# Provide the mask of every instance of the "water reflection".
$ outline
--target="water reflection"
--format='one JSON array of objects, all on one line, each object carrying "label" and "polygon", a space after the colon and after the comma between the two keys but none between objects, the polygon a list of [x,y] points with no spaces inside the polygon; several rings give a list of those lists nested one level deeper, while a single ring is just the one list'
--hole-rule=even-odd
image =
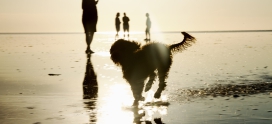
[{"label": "water reflection", "polygon": [[166,96],[163,95],[161,99],[154,99],[153,97],[155,92],[151,90],[146,94],[145,95],[145,101],[143,101],[139,102],[139,106],[134,108],[133,110],[134,116],[134,121],[132,121],[136,124],[164,124],[162,121],[161,117],[167,114],[167,110],[168,108],[169,102],[167,102],[167,100]]},{"label": "water reflection", "polygon": [[[155,122],[152,122],[152,115],[153,115],[155,111],[153,111],[158,109],[151,107],[149,109],[151,110],[145,110],[145,111],[141,109],[136,108],[133,110],[134,114],[134,119],[133,124],[166,124],[164,123],[163,123],[161,118],[154,118],[153,121]],[[151,113],[151,117],[150,115]]]},{"label": "water reflection", "polygon": [[91,54],[87,54],[87,59],[85,75],[83,82],[83,99],[89,99],[86,101],[84,101],[85,107],[86,108],[89,110],[90,120],[91,123],[93,123],[97,121],[96,118],[97,120],[96,114],[97,116],[96,109],[96,105],[98,94],[98,89],[97,76],[94,70],[91,60]]}]

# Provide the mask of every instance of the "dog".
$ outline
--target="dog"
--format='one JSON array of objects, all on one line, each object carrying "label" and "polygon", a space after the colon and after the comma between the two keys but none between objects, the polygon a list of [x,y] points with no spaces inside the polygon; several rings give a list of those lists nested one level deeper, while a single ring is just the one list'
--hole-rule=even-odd
[{"label": "dog", "polygon": [[172,63],[172,59],[173,53],[180,52],[191,46],[196,41],[195,37],[194,37],[189,34],[185,32],[180,32],[184,35],[184,39],[180,43],[169,45],[157,42],[150,42],[145,45],[141,46],[141,44],[134,41],[130,41],[122,39],[115,41],[112,45],[110,49],[111,59],[117,66],[121,66],[123,74],[123,78],[130,84],[134,99],[133,105],[137,105],[139,100],[143,99],[142,94],[144,87],[144,82],[149,76],[149,79],[145,86],[145,93],[151,89],[152,85],[155,79],[158,74],[159,80],[159,86],[157,90],[154,95],[154,98],[160,98],[162,91],[166,88],[166,83],[165,81],[168,76],[169,71]]}]

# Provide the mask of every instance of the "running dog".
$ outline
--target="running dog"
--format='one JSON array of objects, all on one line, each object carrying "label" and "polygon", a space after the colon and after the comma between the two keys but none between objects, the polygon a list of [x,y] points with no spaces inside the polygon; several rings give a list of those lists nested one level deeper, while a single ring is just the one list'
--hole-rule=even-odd
[{"label": "running dog", "polygon": [[[158,74],[159,80],[159,86],[157,90],[154,95],[154,98],[160,98],[162,92],[166,86],[166,82],[165,81],[168,76],[169,71],[172,63],[172,59],[173,53],[180,52],[191,46],[195,42],[195,38],[189,34],[185,32],[180,32],[184,35],[184,39],[180,43],[169,45],[164,44],[156,42],[152,42],[145,45],[141,46],[141,44],[134,41],[130,41],[122,39],[117,40],[111,47],[110,51],[111,59],[117,66],[121,66],[123,74],[123,78],[130,84],[133,95],[135,99],[133,105],[137,105],[138,101],[142,99],[142,92],[145,86],[145,93],[151,89],[152,85],[155,79]],[[146,86],[144,82],[149,76],[149,80],[146,84]]]}]

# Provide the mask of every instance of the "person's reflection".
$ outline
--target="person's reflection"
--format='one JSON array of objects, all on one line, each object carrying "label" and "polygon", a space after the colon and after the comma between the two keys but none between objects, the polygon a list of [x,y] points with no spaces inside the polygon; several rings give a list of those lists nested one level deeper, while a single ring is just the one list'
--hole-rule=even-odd
[{"label": "person's reflection", "polygon": [[98,89],[97,76],[94,70],[91,60],[91,54],[87,54],[87,61],[85,75],[83,82],[83,99],[91,99],[89,100],[84,102],[85,106],[86,104],[85,108],[88,108],[86,109],[91,110],[90,113],[90,121],[91,123],[96,122],[96,110],[95,112],[96,106],[96,102],[98,95]]}]

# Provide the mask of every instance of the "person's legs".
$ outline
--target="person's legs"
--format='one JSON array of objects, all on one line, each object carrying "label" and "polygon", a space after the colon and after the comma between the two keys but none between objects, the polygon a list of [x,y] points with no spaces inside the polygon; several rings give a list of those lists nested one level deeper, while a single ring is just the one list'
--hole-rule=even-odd
[{"label": "person's legs", "polygon": [[115,38],[116,41],[119,37],[120,26],[116,26],[116,33],[117,31]]},{"label": "person's legs", "polygon": [[127,26],[123,25],[124,35],[125,38],[126,27]]},{"label": "person's legs", "polygon": [[147,27],[145,31],[146,37],[145,41],[146,40],[148,39],[148,29]]},{"label": "person's legs", "polygon": [[147,33],[148,37],[148,40],[150,40],[150,32],[149,28]]},{"label": "person's legs", "polygon": [[84,33],[86,34],[86,41],[87,47],[86,52],[94,53],[90,48],[91,43],[93,39],[94,32],[88,32]]},{"label": "person's legs", "polygon": [[123,25],[124,32],[124,36],[125,38],[125,33],[126,31],[129,38],[129,25]]},{"label": "person's legs", "polygon": [[148,26],[145,31],[146,35],[146,39],[144,40],[149,41],[150,41],[150,32]]},{"label": "person's legs", "polygon": [[121,26],[116,26],[116,30],[117,34],[115,35],[119,35],[120,27]]},{"label": "person's legs", "polygon": [[129,24],[127,27],[128,36],[129,38]]}]

